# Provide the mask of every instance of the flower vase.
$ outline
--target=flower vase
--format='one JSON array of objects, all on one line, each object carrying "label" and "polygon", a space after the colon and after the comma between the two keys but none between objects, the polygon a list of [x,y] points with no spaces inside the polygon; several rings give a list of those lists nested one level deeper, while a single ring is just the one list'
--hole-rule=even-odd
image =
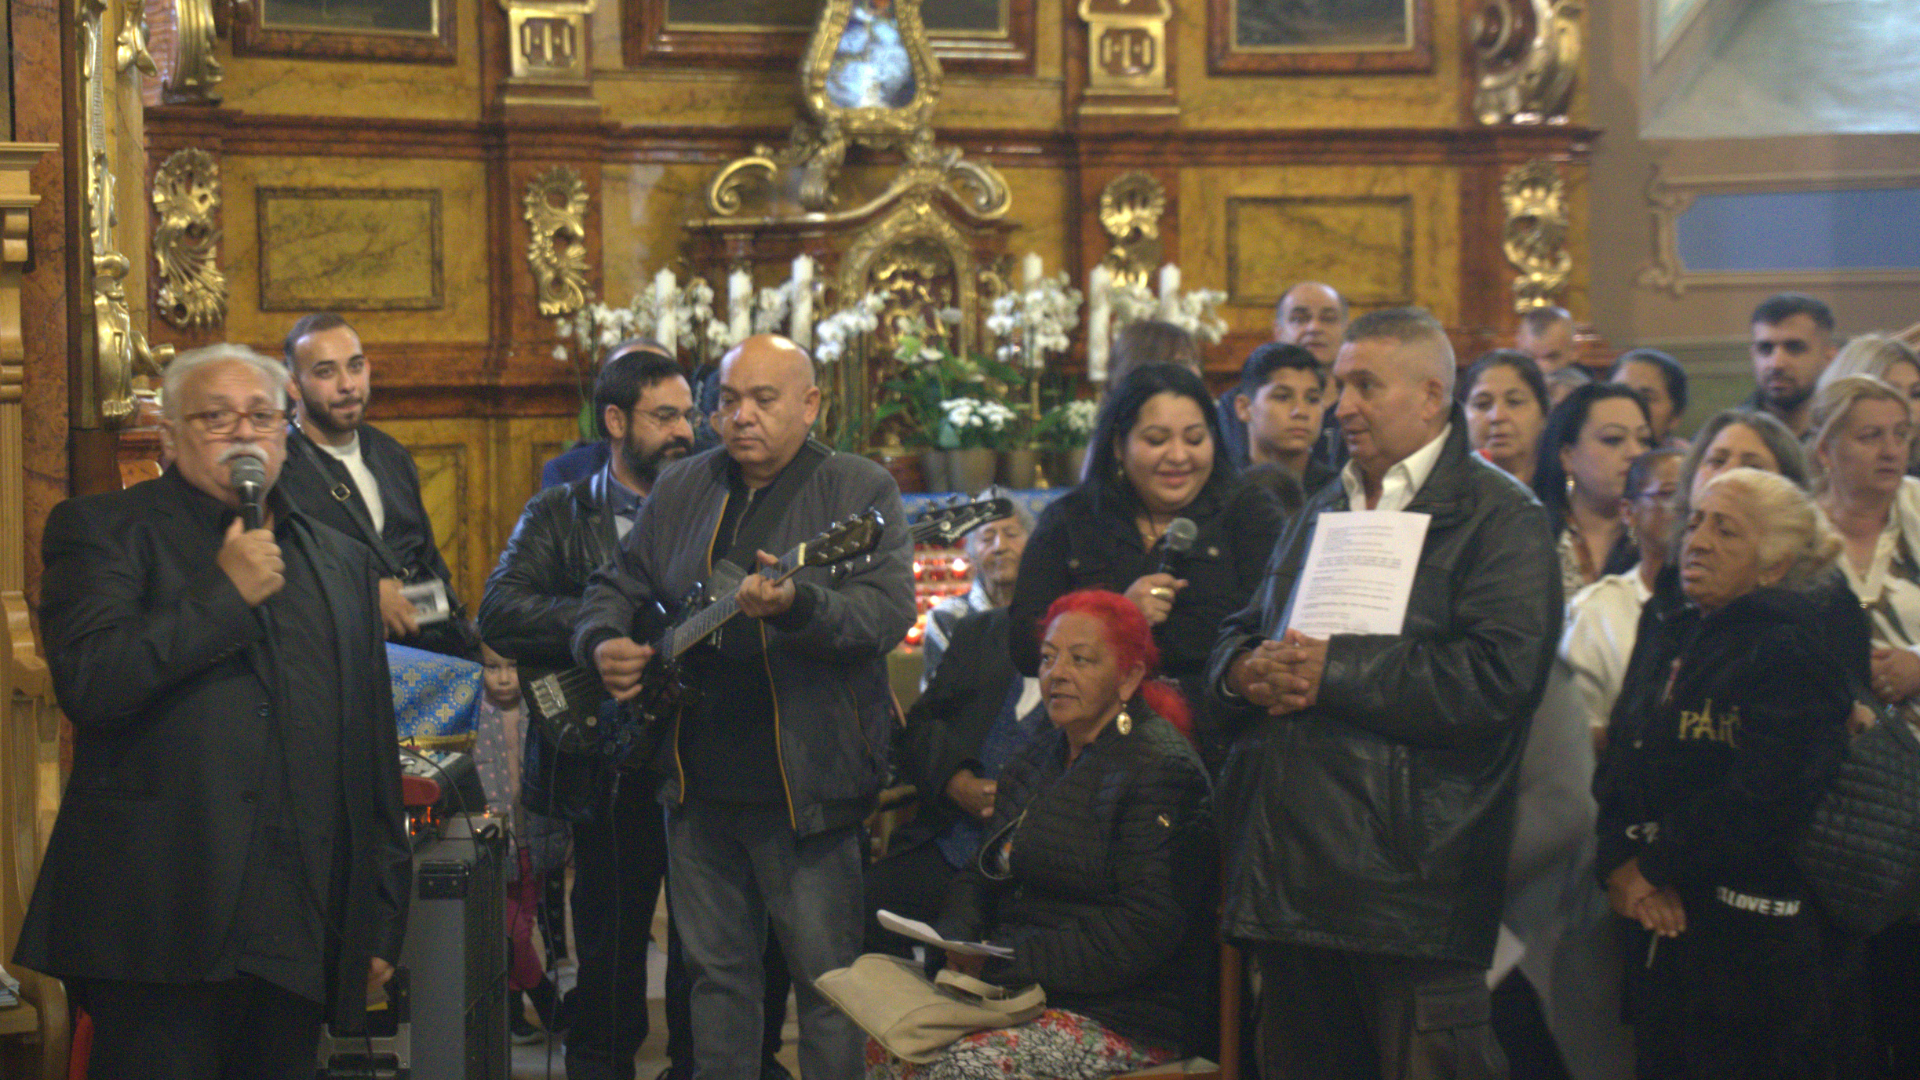
[{"label": "flower vase", "polygon": [[976,448],[948,451],[948,490],[970,495],[983,490],[993,483],[998,462],[996,453],[993,449]]},{"label": "flower vase", "polygon": [[947,451],[934,449],[922,452],[919,458],[921,472],[924,478],[925,490],[932,492],[946,492],[951,490],[948,474]]},{"label": "flower vase", "polygon": [[921,456],[912,454],[895,454],[880,453],[873,455],[893,477],[901,493],[910,493],[941,489],[930,484],[923,472],[923,462]]},{"label": "flower vase", "polygon": [[1053,487],[1063,489],[1072,487],[1078,484],[1082,478],[1087,451],[1085,445],[1071,450],[1054,452],[1048,455],[1049,480]]},{"label": "flower vase", "polygon": [[1003,451],[1000,456],[1000,480],[1004,485],[1017,490],[1029,489],[1037,486],[1039,464],[1037,452],[1031,449]]}]

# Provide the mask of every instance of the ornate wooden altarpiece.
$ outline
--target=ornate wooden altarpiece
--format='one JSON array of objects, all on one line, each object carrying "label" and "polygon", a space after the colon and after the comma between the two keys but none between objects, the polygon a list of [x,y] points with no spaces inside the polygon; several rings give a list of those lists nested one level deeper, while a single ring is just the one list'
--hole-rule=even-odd
[{"label": "ornate wooden altarpiece", "polygon": [[[1005,237],[1017,226],[1007,219],[1012,196],[995,168],[935,144],[932,122],[943,75],[920,20],[918,0],[827,0],[803,58],[800,74],[804,109],[785,148],[760,147],[723,167],[707,186],[704,218],[687,224],[693,271],[715,282],[744,266],[761,286],[784,282],[796,256],[807,254],[818,264],[813,311],[824,316],[874,291],[887,299],[871,349],[852,349],[822,370],[828,406],[825,428],[837,429],[840,416],[869,414],[896,364],[891,358],[895,318],[903,315],[946,336],[957,353],[979,349],[984,311],[1005,287]],[[879,167],[845,170],[850,152]],[[957,308],[958,323],[944,324],[939,315]],[[895,449],[880,432],[873,450]]]}]

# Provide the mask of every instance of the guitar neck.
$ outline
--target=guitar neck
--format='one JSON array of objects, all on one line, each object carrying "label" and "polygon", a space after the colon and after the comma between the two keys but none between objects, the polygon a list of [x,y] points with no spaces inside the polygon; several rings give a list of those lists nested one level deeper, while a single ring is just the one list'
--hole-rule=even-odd
[{"label": "guitar neck", "polygon": [[[676,659],[708,637],[723,624],[739,612],[738,591],[736,590],[695,613],[673,629],[669,635],[669,657]],[[801,545],[786,555],[776,565],[762,569],[761,573],[776,583],[782,582],[798,570],[805,546]]]}]

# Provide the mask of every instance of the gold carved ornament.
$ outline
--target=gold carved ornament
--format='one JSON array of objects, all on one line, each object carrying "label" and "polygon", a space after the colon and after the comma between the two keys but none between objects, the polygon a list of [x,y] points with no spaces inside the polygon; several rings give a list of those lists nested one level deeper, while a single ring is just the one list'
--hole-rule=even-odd
[{"label": "gold carved ornament", "polygon": [[154,175],[152,198],[158,221],[153,234],[154,257],[161,280],[158,296],[161,314],[178,327],[214,326],[224,320],[228,298],[228,283],[218,264],[220,233],[215,216],[221,204],[219,165],[207,152],[197,149],[182,149],[169,156]]},{"label": "gold carved ornament", "polygon": [[1166,191],[1160,181],[1144,172],[1132,171],[1117,177],[1103,189],[1099,203],[1099,221],[1113,244],[1101,262],[1111,273],[1113,284],[1148,285],[1151,273],[1161,262],[1160,221],[1166,209]]},{"label": "gold carved ornament", "polygon": [[1078,15],[1088,25],[1087,89],[1079,111],[1089,114],[1126,115],[1164,115],[1178,112],[1167,81],[1167,25],[1174,12],[1167,0],[1079,0]]},{"label": "gold carved ornament", "polygon": [[803,59],[800,77],[806,115],[794,125],[787,146],[777,150],[764,146],[724,167],[707,186],[707,208],[718,217],[739,216],[753,191],[764,194],[769,216],[823,215],[835,209],[833,183],[851,145],[902,150],[907,163],[886,193],[864,205],[863,211],[890,202],[903,192],[929,183],[946,184],[973,214],[990,218],[1004,215],[1011,198],[1004,181],[993,167],[964,160],[957,150],[936,148],[932,123],[944,78],[919,15],[919,0],[826,0]]},{"label": "gold carved ornament", "polygon": [[172,61],[165,80],[166,98],[169,102],[201,102],[218,105],[220,99],[211,92],[223,77],[223,69],[216,55],[216,26],[213,0],[172,0],[176,21],[176,36]]},{"label": "gold carved ornament", "polygon": [[1474,113],[1481,123],[1491,125],[1506,123],[1565,123],[1580,61],[1581,43],[1579,20],[1583,8],[1574,0],[1484,0],[1474,20],[1472,45],[1475,70]]},{"label": "gold carved ornament", "polygon": [[526,255],[538,289],[538,309],[543,316],[559,316],[577,311],[586,303],[587,271],[585,217],[589,201],[588,191],[578,172],[567,166],[555,166],[531,180],[523,200],[524,217],[531,231]]},{"label": "gold carved ornament", "polygon": [[1512,284],[1516,313],[1552,304],[1569,279],[1573,260],[1566,247],[1569,229],[1564,182],[1552,164],[1539,158],[1508,170],[1500,188],[1506,216],[1502,247],[1510,264],[1519,272]]},{"label": "gold carved ornament", "polygon": [[[109,107],[115,110],[122,125],[130,109],[137,115],[139,88],[131,70],[157,76],[157,68],[145,47],[144,11],[138,0],[115,4],[107,0],[80,0],[82,121],[80,139],[86,182],[83,194],[93,331],[82,336],[83,360],[76,426],[85,429],[122,427],[136,418],[138,410],[131,388],[134,375],[157,377],[174,352],[171,346],[153,347],[134,325],[124,283],[133,265],[117,248],[116,170],[124,141],[109,138]],[[111,63],[106,55],[109,15],[119,16]]]}]

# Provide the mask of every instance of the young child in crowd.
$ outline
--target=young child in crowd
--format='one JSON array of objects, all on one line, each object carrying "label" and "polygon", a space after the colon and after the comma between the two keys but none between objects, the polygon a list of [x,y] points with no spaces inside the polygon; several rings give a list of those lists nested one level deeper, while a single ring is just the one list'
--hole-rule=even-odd
[{"label": "young child in crowd", "polygon": [[[516,664],[483,644],[483,694],[476,720],[474,758],[491,813],[511,820],[512,854],[507,865],[506,924],[512,941],[508,989],[527,994],[548,1033],[554,1030],[555,988],[533,947],[532,934],[544,876],[565,863],[568,839],[565,824],[527,810],[519,804],[525,714]],[[544,1034],[529,1022],[517,996],[510,1016],[515,1043],[537,1042]]]}]

